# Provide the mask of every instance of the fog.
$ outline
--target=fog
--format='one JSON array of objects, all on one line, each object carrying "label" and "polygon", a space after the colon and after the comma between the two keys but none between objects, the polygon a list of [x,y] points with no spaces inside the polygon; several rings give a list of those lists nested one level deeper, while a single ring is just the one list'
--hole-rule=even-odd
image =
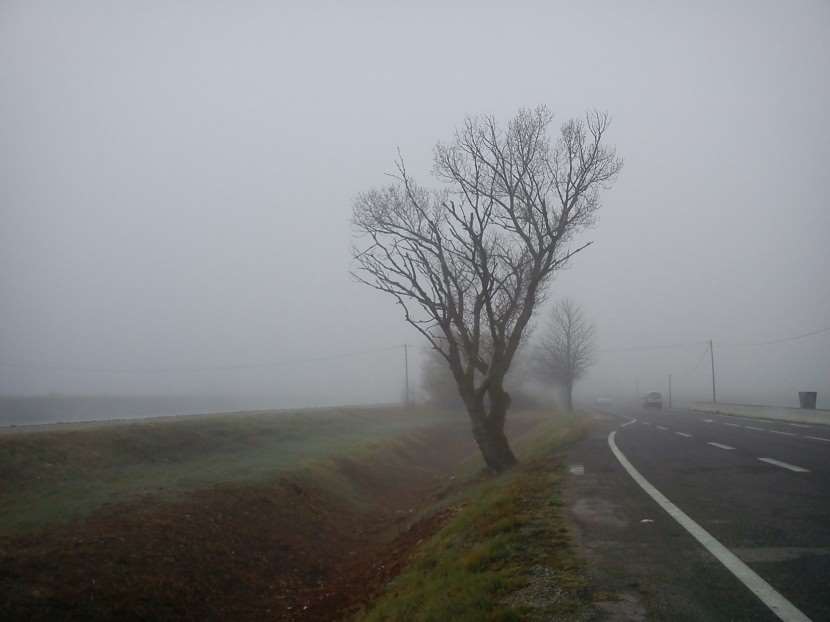
[{"label": "fog", "polygon": [[401,397],[404,376],[402,344],[409,343],[410,384],[416,388],[424,341],[405,322],[395,301],[350,278],[351,205],[358,192],[386,183],[399,148],[411,173],[429,186],[432,148],[470,114],[491,113],[506,121],[521,107],[548,104],[558,123],[596,107],[614,118],[608,138],[626,162],[621,177],[605,196],[597,225],[582,236],[594,242],[551,285],[549,301],[566,296],[578,302],[598,326],[599,361],[576,391],[582,398],[664,390],[669,372],[677,399],[708,399],[712,391],[706,340],[714,341],[719,400],[795,404],[797,390],[817,390],[820,406],[830,406],[830,332],[768,345],[745,345],[800,336],[830,326],[830,218],[826,168],[830,158],[830,5],[824,2],[644,3],[467,3],[357,4],[170,2],[125,3],[4,1],[0,13],[0,395],[214,396],[247,407],[286,407],[396,401]]}]

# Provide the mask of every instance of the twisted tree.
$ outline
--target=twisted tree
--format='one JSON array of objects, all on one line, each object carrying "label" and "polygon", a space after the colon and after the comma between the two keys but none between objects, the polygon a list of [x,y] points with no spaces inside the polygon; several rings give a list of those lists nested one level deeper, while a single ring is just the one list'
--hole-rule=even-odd
[{"label": "twisted tree", "polygon": [[450,143],[435,146],[434,173],[443,186],[431,191],[415,183],[399,157],[395,184],[358,195],[352,213],[357,236],[353,252],[356,279],[394,297],[403,309],[405,319],[426,338],[449,366],[472,425],[473,435],[489,468],[499,473],[517,462],[503,431],[511,400],[503,383],[533,313],[552,275],[591,242],[574,245],[574,234],[594,222],[601,190],[611,185],[623,163],[603,141],[609,122],[606,114],[591,112],[584,119],[565,122],[554,142],[547,133],[553,116],[544,106],[521,111],[503,128],[491,117],[468,118]]}]

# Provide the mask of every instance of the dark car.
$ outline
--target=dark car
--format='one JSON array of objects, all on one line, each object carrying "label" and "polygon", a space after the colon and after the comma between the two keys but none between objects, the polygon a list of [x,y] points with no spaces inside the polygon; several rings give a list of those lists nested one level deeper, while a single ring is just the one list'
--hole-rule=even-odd
[{"label": "dark car", "polygon": [[661,393],[657,392],[650,392],[644,397],[643,406],[645,407],[662,408],[662,397]]}]

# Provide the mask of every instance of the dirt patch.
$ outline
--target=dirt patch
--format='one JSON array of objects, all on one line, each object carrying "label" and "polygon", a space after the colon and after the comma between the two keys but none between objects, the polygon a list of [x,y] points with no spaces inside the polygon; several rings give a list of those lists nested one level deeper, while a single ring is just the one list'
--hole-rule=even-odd
[{"label": "dirt patch", "polygon": [[0,539],[0,618],[35,620],[264,620],[339,620],[369,601],[391,577],[397,575],[413,548],[440,526],[453,510],[448,508],[416,520],[419,510],[445,492],[450,470],[476,451],[465,425],[431,429],[360,458],[338,460],[329,469],[346,493],[308,474],[285,477],[271,484],[229,484],[195,491],[176,502],[165,502],[149,495],[135,502],[104,506],[85,520],[21,537]]}]

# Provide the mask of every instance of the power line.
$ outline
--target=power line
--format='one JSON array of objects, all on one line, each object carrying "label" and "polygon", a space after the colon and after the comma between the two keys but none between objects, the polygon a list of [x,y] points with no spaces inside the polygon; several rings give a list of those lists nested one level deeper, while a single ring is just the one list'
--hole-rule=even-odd
[{"label": "power line", "polygon": [[380,348],[376,348],[329,355],[255,364],[239,364],[208,366],[189,366],[130,368],[107,368],[75,367],[56,365],[40,365],[0,363],[0,367],[24,369],[59,371],[78,373],[127,374],[190,372],[227,371],[255,369],[275,368],[299,365],[309,363],[334,360],[399,349],[406,346],[396,345]]},{"label": "power line", "polygon": [[637,352],[647,351],[666,350],[687,349],[694,346],[703,344],[708,342],[700,341],[690,342],[680,344],[659,345],[647,346],[638,346],[622,348],[602,349],[596,351],[599,353],[614,353]]},{"label": "power line", "polygon": [[825,333],[830,331],[830,327],[826,327],[821,329],[820,329],[794,336],[765,341],[750,343],[727,343],[721,344],[720,341],[718,345],[730,347],[752,347],[777,344],[794,341],[813,336]]},{"label": "power line", "polygon": [[[599,353],[611,353],[642,352],[662,350],[668,350],[685,349],[699,345],[707,345],[708,349],[709,340],[704,341],[700,341],[661,345],[636,346],[623,348],[601,349],[596,351]],[[752,347],[777,344],[798,340],[828,332],[830,332],[830,326],[820,329],[793,336],[758,342],[731,343],[718,341],[720,347]]]},{"label": "power line", "polygon": [[[137,367],[133,368],[109,368],[79,367],[45,364],[20,364],[0,362],[0,367],[9,368],[101,374],[147,374],[162,373],[226,371],[275,368],[341,359],[394,350],[401,348],[406,349],[406,345],[389,346],[314,357],[298,358],[282,361],[248,364],[235,364],[208,366]],[[681,343],[602,349],[596,351],[603,354],[686,349],[700,345],[707,346],[697,363],[693,366],[692,370],[697,369],[709,350],[707,340]],[[755,347],[790,342],[830,332],[830,326],[793,336],[758,342],[734,343],[718,343],[722,347]]]},{"label": "power line", "polygon": [[696,371],[705,360],[706,355],[708,352],[708,345],[702,351],[700,356],[695,364],[691,367],[689,371]]},{"label": "power line", "polygon": [[690,374],[698,369],[704,361],[706,356],[709,352],[709,347],[707,342],[704,348],[694,364],[681,370],[681,375],[686,375]]}]

